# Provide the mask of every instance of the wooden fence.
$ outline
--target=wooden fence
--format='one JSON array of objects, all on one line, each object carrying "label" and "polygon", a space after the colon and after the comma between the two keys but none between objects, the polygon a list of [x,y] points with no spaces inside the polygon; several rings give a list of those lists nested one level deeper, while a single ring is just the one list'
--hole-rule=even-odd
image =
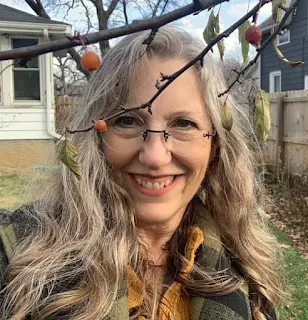
[{"label": "wooden fence", "polygon": [[264,161],[276,164],[280,163],[284,168],[288,169],[290,174],[308,175],[308,90],[304,90],[302,91],[291,91],[271,94],[271,103],[270,107],[271,113],[271,129],[269,133],[267,142],[263,146]]},{"label": "wooden fence", "polygon": [[[271,128],[266,143],[262,146],[265,162],[276,164],[279,162],[284,166],[293,174],[308,175],[308,89],[301,91],[293,91],[271,94]],[[80,105],[81,96],[60,96],[56,98],[56,117],[57,129],[61,130],[65,125],[69,111],[72,107]]]},{"label": "wooden fence", "polygon": [[56,127],[57,131],[61,132],[64,127],[65,127],[68,116],[72,108],[76,106],[80,105],[81,96],[70,96],[64,95],[66,96],[57,96],[55,99],[56,112],[55,116],[56,120]]}]

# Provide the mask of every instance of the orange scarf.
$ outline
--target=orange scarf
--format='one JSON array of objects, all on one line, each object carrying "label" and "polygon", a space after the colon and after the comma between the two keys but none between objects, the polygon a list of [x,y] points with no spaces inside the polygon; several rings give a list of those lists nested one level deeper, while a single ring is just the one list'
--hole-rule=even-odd
[{"label": "orange scarf", "polygon": [[[159,306],[159,320],[166,320],[174,319],[178,320],[188,320],[191,318],[190,305],[190,298],[182,289],[183,285],[175,281],[174,281],[165,292],[161,299]],[[184,273],[189,273],[192,269],[194,264],[196,252],[199,247],[203,242],[204,239],[202,230],[197,226],[191,226],[188,230],[188,237],[185,249],[185,257],[187,260],[181,271]],[[140,307],[142,304],[142,281],[130,267],[127,271],[128,295],[128,299],[129,309]],[[139,316],[137,320],[146,320],[145,316]]]}]

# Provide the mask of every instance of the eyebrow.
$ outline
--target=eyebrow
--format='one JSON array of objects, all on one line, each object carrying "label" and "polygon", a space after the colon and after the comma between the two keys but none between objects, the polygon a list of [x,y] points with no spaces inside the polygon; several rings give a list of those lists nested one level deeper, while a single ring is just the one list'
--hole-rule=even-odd
[{"label": "eyebrow", "polygon": [[[177,110],[175,111],[171,111],[167,113],[162,117],[165,119],[167,119],[181,117],[187,118],[192,117],[200,119],[200,117],[206,117],[206,113],[205,110],[201,112],[196,112],[184,110]],[[140,117],[147,118],[151,117],[151,114],[145,109],[143,110],[139,110],[135,111]],[[152,108],[152,112],[156,112],[153,110]]]}]

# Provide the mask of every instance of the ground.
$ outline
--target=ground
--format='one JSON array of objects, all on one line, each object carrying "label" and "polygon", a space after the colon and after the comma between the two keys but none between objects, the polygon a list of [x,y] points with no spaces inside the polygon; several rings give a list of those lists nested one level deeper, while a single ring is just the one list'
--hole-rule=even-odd
[{"label": "ground", "polygon": [[292,245],[298,249],[302,253],[304,257],[308,259],[308,176],[301,177],[299,176],[290,176],[281,181],[277,181],[277,179],[267,179],[267,187],[269,199],[268,213],[270,214],[271,220],[276,227],[281,230],[287,232],[292,240]]}]

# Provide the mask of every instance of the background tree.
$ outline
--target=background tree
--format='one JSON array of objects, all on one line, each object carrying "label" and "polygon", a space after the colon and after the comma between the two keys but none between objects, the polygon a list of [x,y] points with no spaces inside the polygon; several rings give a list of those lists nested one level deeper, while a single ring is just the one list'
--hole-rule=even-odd
[{"label": "background tree", "polygon": [[[240,81],[236,81],[232,89],[232,95],[239,105],[242,105],[244,110],[246,110],[247,114],[252,124],[253,123],[254,113],[255,108],[254,101],[256,94],[260,90],[258,82],[254,79],[252,77],[248,71],[242,76]],[[236,80],[237,74],[237,70],[241,70],[246,65],[242,62],[242,58],[238,55],[239,56],[230,56],[224,59],[224,62],[222,66],[225,79],[227,85],[229,85]]]},{"label": "background tree", "polygon": [[[163,91],[178,77],[195,64],[200,63],[203,67],[203,57],[217,44],[222,61],[224,56],[224,39],[230,36],[235,30],[239,29],[239,39],[242,45],[243,58],[245,62],[243,44],[247,45],[251,44],[255,46],[257,52],[254,58],[239,70],[234,70],[236,75],[224,92],[219,93],[218,97],[222,98],[220,109],[222,116],[222,126],[227,130],[231,130],[233,121],[232,113],[228,106],[227,101],[230,91],[241,79],[252,65],[256,63],[262,52],[272,41],[275,46],[277,36],[283,29],[288,17],[292,14],[294,15],[301,0],[293,0],[287,8],[287,0],[259,0],[257,4],[238,20],[222,32],[220,31],[219,12],[214,11],[215,6],[230,0],[194,0],[188,4],[168,13],[164,11],[166,7],[162,8],[163,13],[160,17],[156,15],[157,10],[152,12],[155,16],[130,23],[126,18],[124,27],[108,28],[108,22],[110,17],[115,11],[118,4],[124,4],[123,15],[127,17],[127,10],[129,2],[112,0],[105,4],[99,0],[87,0],[94,4],[98,18],[102,14],[107,22],[104,29],[77,37],[68,35],[65,38],[25,48],[21,48],[0,52],[0,60],[19,59],[19,63],[24,62],[35,56],[64,49],[71,50],[82,43],[84,50],[88,44],[98,43],[102,55],[108,47],[106,41],[132,33],[144,30],[152,30],[142,44],[150,45],[160,27],[191,14],[197,14],[204,10],[212,10],[203,34],[205,40],[207,44],[203,50],[183,67],[171,75],[161,74],[155,85],[157,92],[147,101],[138,106],[123,108],[103,118],[94,121],[86,128],[71,129],[66,127],[59,157],[75,174],[80,180],[79,166],[75,161],[78,151],[67,138],[69,134],[84,133],[94,129],[102,128],[106,129],[108,120],[125,113],[142,109],[147,109],[150,114],[152,113],[152,104]],[[270,120],[269,99],[266,92],[260,89],[255,98],[255,126],[257,137],[261,140],[266,140],[271,124]],[[257,21],[260,10],[266,3],[272,3],[272,12],[273,24],[270,36],[261,43],[262,33],[257,26]],[[47,16],[41,0],[24,0],[40,15]],[[293,67],[300,65],[302,61],[290,61],[282,55],[277,53],[279,58]],[[70,7],[79,1],[78,0],[73,1]],[[79,2],[84,6],[85,0]],[[102,27],[98,20],[98,28]],[[90,17],[90,11],[85,16]],[[252,17],[252,24],[248,21]],[[246,28],[241,28],[244,24]]]},{"label": "background tree", "polygon": [[[63,21],[66,22],[70,14],[78,11],[83,18],[78,22],[80,24],[72,27],[84,34],[105,30],[125,25],[140,19],[147,19],[162,15],[189,2],[188,0],[113,0],[109,0],[105,1],[101,0],[17,0],[17,2],[26,2],[38,16],[49,19],[53,16],[62,16]],[[80,61],[80,57],[83,52],[80,48],[69,48],[67,51],[68,55],[63,58],[58,58],[55,64],[55,89],[56,93],[67,94],[72,94],[80,89],[79,84],[83,83],[89,75],[81,66]],[[110,47],[110,40],[103,40],[98,42],[94,50],[99,53],[102,58],[105,53]]]}]

